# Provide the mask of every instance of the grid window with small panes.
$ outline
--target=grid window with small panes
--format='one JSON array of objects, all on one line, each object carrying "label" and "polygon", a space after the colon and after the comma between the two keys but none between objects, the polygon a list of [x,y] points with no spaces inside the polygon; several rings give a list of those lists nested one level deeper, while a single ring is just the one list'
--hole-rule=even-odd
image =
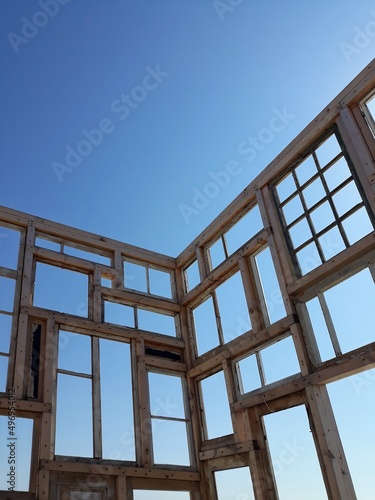
[{"label": "grid window with small panes", "polygon": [[349,159],[340,144],[337,133],[333,132],[315,148],[310,150],[299,163],[293,166],[289,171],[275,186],[276,198],[281,218],[301,274],[304,275],[328,260],[366,235],[373,231],[374,227],[362,197]]}]

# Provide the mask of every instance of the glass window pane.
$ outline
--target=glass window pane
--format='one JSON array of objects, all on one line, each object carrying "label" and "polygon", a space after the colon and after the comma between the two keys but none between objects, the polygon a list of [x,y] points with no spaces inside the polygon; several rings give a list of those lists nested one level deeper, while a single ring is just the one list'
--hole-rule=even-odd
[{"label": "glass window pane", "polygon": [[134,308],[126,305],[115,303],[107,301],[104,301],[104,322],[112,323],[117,325],[130,327],[134,328],[135,324],[134,315]]},{"label": "glass window pane", "polygon": [[326,260],[328,260],[342,251],[345,250],[346,247],[339,230],[337,226],[336,226],[331,229],[322,235],[318,240],[322,249],[323,254]]},{"label": "glass window pane", "polygon": [[265,377],[266,384],[270,384],[277,381],[300,372],[300,368],[293,341],[291,337],[289,336],[265,348],[260,351]]},{"label": "glass window pane", "polygon": [[133,490],[134,500],[190,500],[190,492],[174,491],[167,491],[145,490]]},{"label": "glass window pane", "polygon": [[337,193],[333,196],[333,200],[337,211],[340,217],[347,212],[358,203],[361,203],[362,200],[354,181],[352,181],[344,187]]},{"label": "glass window pane", "polygon": [[146,267],[136,264],[130,262],[124,261],[124,277],[125,281],[124,284],[125,288],[127,288],[143,292],[147,292]]},{"label": "glass window pane", "polygon": [[286,314],[285,308],[272,258],[269,247],[266,248],[257,254],[255,258],[256,263],[260,279],[263,294],[266,304],[269,320],[271,324],[285,316]]},{"label": "glass window pane", "polygon": [[330,167],[324,172],[324,177],[328,186],[331,191],[337,187],[348,178],[351,176],[351,173],[345,158],[343,156]]},{"label": "glass window pane", "polygon": [[187,436],[186,423],[177,421],[169,420],[152,419],[152,434],[154,461],[157,464],[190,465]]},{"label": "glass window pane", "polygon": [[282,208],[287,225],[291,223],[304,213],[304,211],[299,195],[296,195],[287,203]]},{"label": "glass window pane", "polygon": [[212,297],[210,297],[193,310],[193,314],[196,337],[198,355],[201,355],[220,344],[219,341],[217,326]]},{"label": "glass window pane", "polygon": [[299,183],[300,187],[301,186],[316,174],[317,174],[317,168],[314,160],[312,155],[309,155],[295,170]]},{"label": "glass window pane", "polygon": [[84,457],[93,457],[93,451],[92,406],[92,388],[90,379],[62,374],[58,374],[57,387],[56,422],[56,432],[55,451],[56,455],[62,455]]},{"label": "glass window pane", "polygon": [[239,272],[237,272],[222,284],[216,288],[216,293],[219,309],[224,339],[225,342],[229,342],[243,333],[243,325],[244,323],[248,325],[248,330],[251,330],[251,325],[242,280]]},{"label": "glass window pane", "polygon": [[345,232],[350,244],[354,244],[354,243],[374,230],[373,226],[370,220],[367,212],[364,206],[342,222]]},{"label": "glass window pane", "polygon": [[312,234],[306,218],[304,218],[289,229],[289,233],[293,244],[293,247],[296,248],[311,238]]},{"label": "glass window pane", "polygon": [[211,263],[211,270],[215,268],[225,260],[225,256],[223,244],[221,238],[218,240],[212,245],[208,248],[208,253]]},{"label": "glass window pane", "polygon": [[87,317],[88,309],[88,276],[84,274],[50,265],[43,264],[38,262],[36,266],[36,274],[34,294],[34,306],[40,307],[70,314]]},{"label": "glass window pane", "polygon": [[78,334],[66,331],[60,330],[59,335],[58,358],[58,368],[80,373],[91,374],[91,337],[86,335]]},{"label": "glass window pane", "polygon": [[317,203],[326,196],[326,193],[320,178],[315,180],[304,189],[302,193],[307,207],[310,208]]},{"label": "glass window pane", "polygon": [[150,293],[156,295],[168,298],[172,298],[171,283],[171,277],[170,273],[150,268],[149,270],[150,288]]},{"label": "glass window pane", "polygon": [[296,190],[296,186],[295,182],[291,173],[290,173],[285,177],[277,184],[276,188],[277,192],[280,202],[282,202],[286,199]]},{"label": "glass window pane", "polygon": [[[207,427],[208,439],[211,439],[233,433],[233,430],[229,405],[223,370],[213,375],[204,379],[200,382],[203,399],[204,413]],[[219,414],[221,418],[217,418]]]},{"label": "glass window pane", "polygon": [[[134,431],[132,385],[130,350],[129,344],[104,339],[100,339],[100,377],[102,424],[103,458],[118,460],[135,460]],[[116,396],[114,404],[114,394]]]},{"label": "glass window pane", "polygon": [[17,269],[19,249],[20,239],[20,232],[16,230],[10,229],[6,227],[0,226],[0,266],[12,269]]},{"label": "glass window pane", "polygon": [[327,201],[311,212],[310,216],[314,226],[315,232],[318,233],[335,221],[335,218],[329,202]]},{"label": "glass window pane", "polygon": [[324,484],[318,459],[311,432],[305,407],[300,406],[268,415],[264,417],[267,434],[267,441],[269,445],[280,500],[323,500],[328,498]]},{"label": "glass window pane", "polygon": [[0,355],[0,392],[6,392],[7,388],[7,377],[9,358],[6,356]]},{"label": "glass window pane", "polygon": [[240,247],[247,241],[249,240],[263,228],[263,224],[258,206],[257,205],[253,208],[245,215],[230,229],[225,233],[225,237],[228,251],[229,256],[234,252]]},{"label": "glass window pane", "polygon": [[185,413],[181,377],[151,372],[148,375],[149,379],[150,405],[151,413],[154,416],[159,416],[185,419]]},{"label": "glass window pane", "polygon": [[249,467],[242,467],[238,468],[214,472],[216,488],[218,496],[218,500],[255,500]]},{"label": "glass window pane", "polygon": [[171,316],[141,309],[137,309],[138,319],[138,328],[144,330],[170,336],[176,336],[175,320],[173,316]]},{"label": "glass window pane", "polygon": [[236,364],[236,369],[238,380],[240,392],[242,394],[252,391],[261,387],[261,381],[256,357],[255,353],[240,360]]},{"label": "glass window pane", "polygon": [[340,153],[342,152],[341,148],[334,133],[316,150],[316,153],[321,169]]}]

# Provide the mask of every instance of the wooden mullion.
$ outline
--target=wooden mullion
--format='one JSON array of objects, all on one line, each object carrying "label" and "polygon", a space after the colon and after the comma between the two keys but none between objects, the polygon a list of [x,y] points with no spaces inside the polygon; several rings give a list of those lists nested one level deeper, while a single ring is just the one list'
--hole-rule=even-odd
[{"label": "wooden mullion", "polygon": [[341,355],[342,353],[338,337],[336,331],[329,309],[323,292],[318,292],[317,295],[320,305],[322,309],[323,315],[327,325],[330,337],[336,356]]},{"label": "wooden mullion", "polygon": [[92,410],[93,432],[93,446],[94,458],[102,458],[102,432],[101,403],[100,380],[100,352],[99,347],[100,339],[97,337],[91,337],[92,349]]}]

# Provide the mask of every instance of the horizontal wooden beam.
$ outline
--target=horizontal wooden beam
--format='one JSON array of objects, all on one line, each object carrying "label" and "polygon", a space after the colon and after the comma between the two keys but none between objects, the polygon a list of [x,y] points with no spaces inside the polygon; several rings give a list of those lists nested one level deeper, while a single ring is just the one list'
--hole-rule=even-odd
[{"label": "horizontal wooden beam", "polygon": [[170,347],[184,348],[185,344],[182,339],[138,329],[123,327],[106,323],[99,323],[86,318],[79,317],[57,312],[31,306],[30,308],[25,306],[21,308],[23,313],[35,318],[39,318],[50,319],[59,325],[64,327],[63,329],[68,331],[93,335],[98,337],[127,342],[133,339],[143,339],[150,344],[159,346],[162,349]]},{"label": "horizontal wooden beam", "polygon": [[172,300],[157,297],[140,292],[124,290],[112,288],[101,287],[101,292],[104,299],[117,299],[118,302],[128,305],[137,305],[142,308],[158,312],[162,310],[168,313],[179,313],[181,309],[181,306]]},{"label": "horizontal wooden beam", "polygon": [[293,315],[289,315],[257,333],[250,331],[245,333],[224,345],[211,350],[206,353],[196,360],[193,367],[187,374],[191,377],[197,377],[217,367],[220,367],[224,359],[232,359],[255,349],[269,340],[276,338],[289,330],[290,326],[294,323],[296,319]]},{"label": "horizontal wooden beam", "polygon": [[200,452],[199,457],[201,461],[208,460],[216,458],[229,456],[250,451],[254,449],[254,441],[245,441],[247,442],[237,443],[230,445],[209,450]]},{"label": "horizontal wooden beam", "polygon": [[[16,400],[14,403],[15,410],[20,412],[24,412],[41,413],[46,412],[51,413],[52,409],[52,405],[48,403],[38,402],[40,401],[24,400]],[[4,410],[8,411],[9,401],[7,397],[0,397],[0,410]]]},{"label": "horizontal wooden beam", "polygon": [[200,476],[199,472],[184,470],[179,470],[172,467],[167,467],[153,468],[149,467],[145,468],[130,467],[121,465],[113,465],[106,463],[100,463],[100,461],[85,462],[81,461],[57,460],[52,461],[44,460],[40,460],[40,469],[44,470],[66,472],[104,475],[137,477],[146,478],[173,479],[177,480],[196,481],[200,481]]},{"label": "horizontal wooden beam", "polygon": [[155,357],[146,355],[144,356],[139,356],[139,361],[145,363],[147,367],[153,367],[162,370],[174,371],[178,372],[187,373],[187,367],[186,363],[183,363],[167,359],[162,357],[156,356]]}]

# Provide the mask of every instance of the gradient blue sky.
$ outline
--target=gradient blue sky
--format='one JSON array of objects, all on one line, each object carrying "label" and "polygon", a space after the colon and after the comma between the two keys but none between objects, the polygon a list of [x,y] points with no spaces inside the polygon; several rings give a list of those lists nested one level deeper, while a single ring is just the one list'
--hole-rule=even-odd
[{"label": "gradient blue sky", "polygon": [[[16,43],[14,36],[21,36],[25,18],[30,21],[42,6],[35,0],[4,0],[0,3],[1,101],[2,117],[0,159],[3,186],[0,204],[172,255],[177,255],[316,115],[375,55],[375,8],[372,0],[362,0],[237,2],[238,6],[221,11],[216,2],[197,0],[184,1],[72,0],[66,2],[27,43]],[[111,120],[111,133],[105,134],[102,142],[71,172],[65,173],[60,183],[51,165],[55,162],[65,163],[66,145],[75,148],[84,137],[81,131],[94,129],[105,118]],[[230,161],[238,162],[237,175],[231,175],[229,183],[201,210],[185,220],[179,207],[182,203],[191,206],[195,188],[202,191],[211,180],[210,173],[223,170]],[[251,162],[240,151],[241,143],[268,125],[276,110],[285,109],[294,117]],[[116,100],[142,83],[148,68],[157,69],[167,75],[122,121]],[[355,39],[357,32],[371,25],[373,30],[367,40]],[[343,50],[343,42],[355,48],[353,53]],[[37,22],[43,23],[43,17],[37,16]]]}]

